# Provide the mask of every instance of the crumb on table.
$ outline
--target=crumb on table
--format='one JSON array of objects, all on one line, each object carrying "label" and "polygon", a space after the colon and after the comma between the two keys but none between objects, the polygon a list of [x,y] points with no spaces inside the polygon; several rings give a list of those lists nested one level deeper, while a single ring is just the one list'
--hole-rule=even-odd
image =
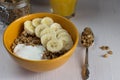
[{"label": "crumb on table", "polygon": [[108,54],[104,54],[103,57],[106,58],[110,55]]}]

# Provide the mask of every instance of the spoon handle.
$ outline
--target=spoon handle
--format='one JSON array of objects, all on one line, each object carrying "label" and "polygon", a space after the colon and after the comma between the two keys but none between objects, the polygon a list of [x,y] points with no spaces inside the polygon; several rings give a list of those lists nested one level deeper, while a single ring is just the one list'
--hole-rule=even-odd
[{"label": "spoon handle", "polygon": [[87,67],[89,66],[88,61],[88,47],[86,47],[86,52],[85,63]]},{"label": "spoon handle", "polygon": [[84,80],[87,80],[89,77],[89,72],[90,74],[88,67],[89,66],[88,61],[88,48],[87,46],[86,51],[85,61],[84,72]]}]

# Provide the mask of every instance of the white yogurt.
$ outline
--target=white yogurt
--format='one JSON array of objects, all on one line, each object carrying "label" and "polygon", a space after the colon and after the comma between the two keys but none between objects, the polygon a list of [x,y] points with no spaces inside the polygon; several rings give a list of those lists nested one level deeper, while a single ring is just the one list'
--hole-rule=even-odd
[{"label": "white yogurt", "polygon": [[20,57],[31,60],[41,60],[44,53],[45,49],[44,47],[40,45],[36,46],[28,46],[24,44],[18,44],[14,49],[14,54],[15,52],[17,56],[18,55]]}]

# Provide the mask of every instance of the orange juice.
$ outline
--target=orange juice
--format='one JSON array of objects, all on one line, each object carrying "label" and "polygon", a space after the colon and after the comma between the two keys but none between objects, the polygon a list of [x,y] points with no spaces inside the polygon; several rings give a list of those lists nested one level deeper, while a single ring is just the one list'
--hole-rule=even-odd
[{"label": "orange juice", "polygon": [[73,15],[75,11],[75,8],[77,0],[50,0],[50,2],[53,13],[58,14],[62,16],[69,17]]}]

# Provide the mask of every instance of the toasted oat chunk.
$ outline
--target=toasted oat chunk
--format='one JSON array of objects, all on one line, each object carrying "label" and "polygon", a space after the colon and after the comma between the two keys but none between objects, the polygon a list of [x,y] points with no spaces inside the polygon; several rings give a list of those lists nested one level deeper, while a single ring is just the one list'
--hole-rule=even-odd
[{"label": "toasted oat chunk", "polygon": [[112,55],[113,53],[111,50],[107,52],[108,54]]},{"label": "toasted oat chunk", "polygon": [[108,54],[104,54],[103,57],[106,58],[110,55]]},{"label": "toasted oat chunk", "polygon": [[11,47],[12,50],[12,52],[17,44],[21,44],[32,45],[33,46],[41,44],[40,39],[35,36],[34,36],[27,34],[28,33],[24,31],[16,38]]},{"label": "toasted oat chunk", "polygon": [[101,46],[100,49],[104,50],[108,50],[110,48],[107,46]]}]

